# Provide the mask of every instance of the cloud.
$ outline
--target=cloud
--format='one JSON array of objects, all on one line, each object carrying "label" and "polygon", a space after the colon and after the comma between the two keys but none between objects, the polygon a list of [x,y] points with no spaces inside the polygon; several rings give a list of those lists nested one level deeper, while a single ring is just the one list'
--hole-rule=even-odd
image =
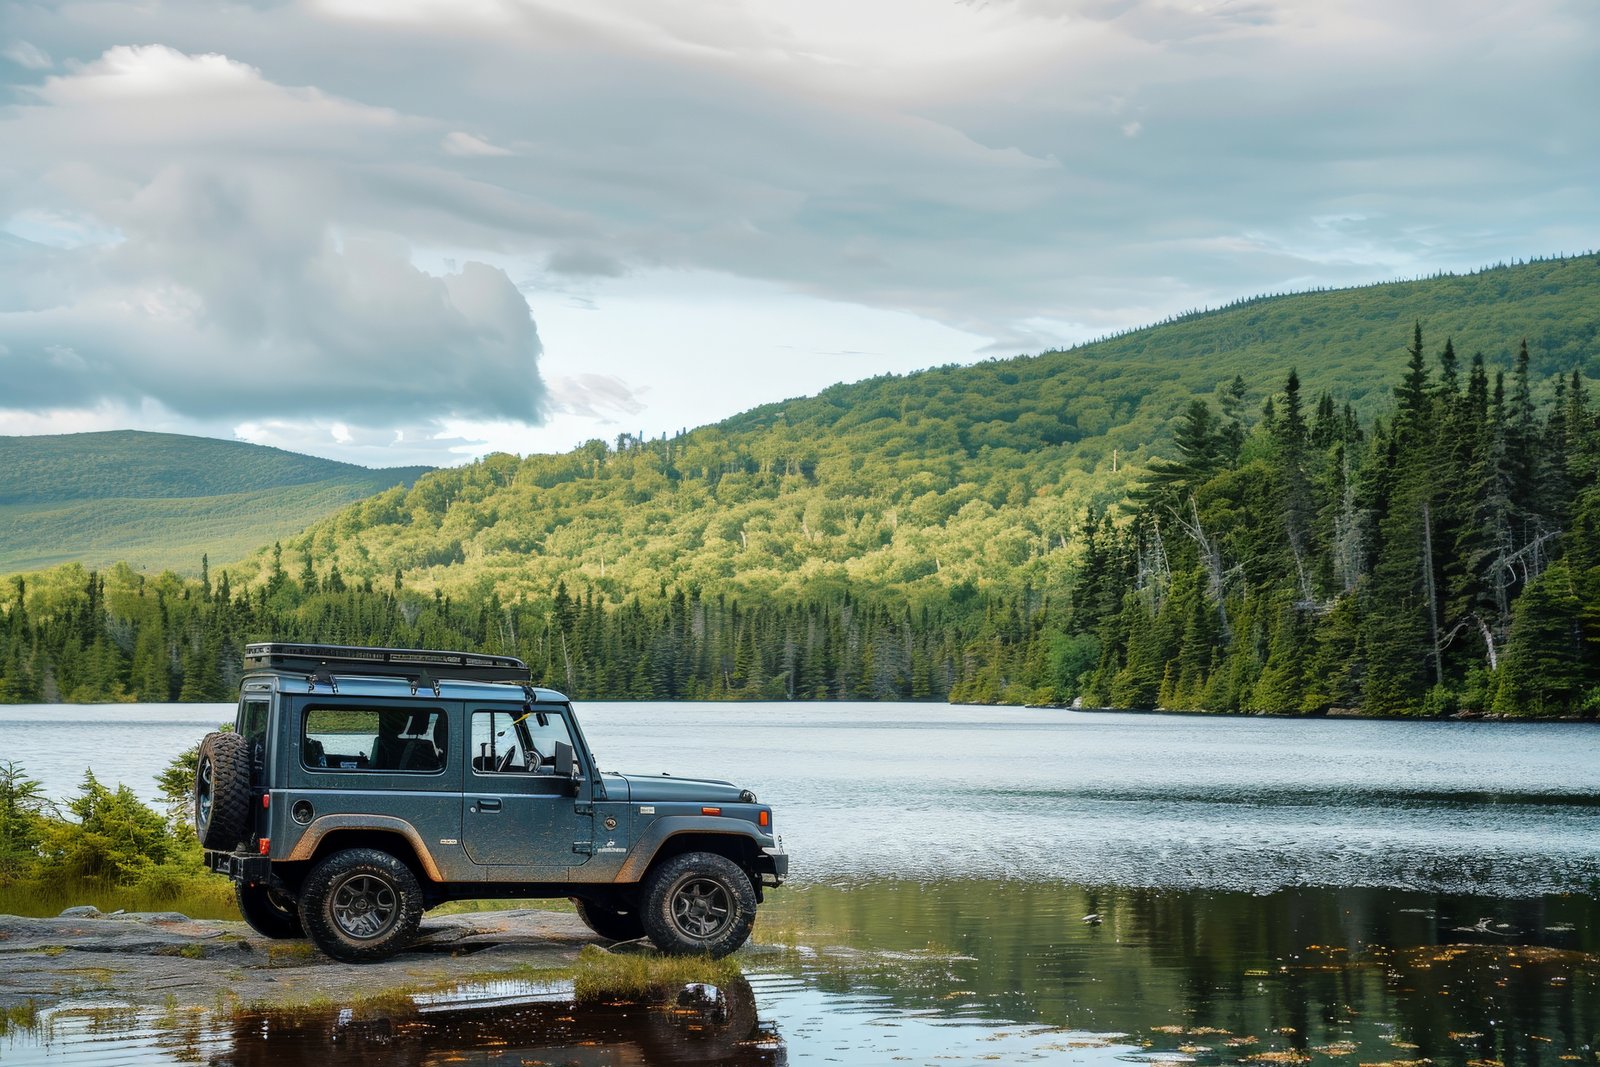
[{"label": "cloud", "polygon": [[216,54],[190,55],[154,46],[114,48],[69,74],[48,77],[29,104],[13,109],[2,128],[35,161],[35,190],[7,190],[15,200],[32,191],[35,231],[67,231],[59,217],[92,216],[112,239],[54,247],[13,236],[0,246],[0,277],[22,291],[22,300],[0,306],[0,371],[11,384],[7,406],[39,410],[149,397],[174,413],[203,419],[271,413],[338,417],[371,426],[390,420],[468,416],[538,421],[544,412],[545,390],[536,365],[542,348],[526,302],[502,269],[471,261],[439,277],[416,268],[402,232],[411,207],[375,196],[363,170],[427,134],[390,111],[271,83],[255,68]]},{"label": "cloud", "polygon": [[[0,215],[26,243],[0,243],[0,367],[28,360],[37,405],[61,405],[72,391],[148,390],[174,408],[214,412],[250,385],[259,404],[311,404],[353,426],[413,425],[429,406],[468,417],[529,419],[558,403],[539,382],[537,335],[501,273],[583,286],[604,317],[608,291],[634,278],[725,277],[776,285],[807,298],[907,313],[1028,351],[1286,284],[1350,284],[1592,244],[1600,221],[1600,114],[1592,105],[1600,16],[1591,0],[1483,0],[1395,5],[1389,0],[1239,0],[1195,5],[1187,0],[1019,0],[929,5],[922,0],[780,5],[689,0],[329,0],[220,6],[198,0],[96,5],[69,0],[7,11],[10,28],[56,66],[9,68],[15,103],[0,112]],[[340,398],[270,390],[311,368],[328,374]],[[429,274],[414,265],[447,259],[487,265]]]},{"label": "cloud", "polygon": [[564,413],[608,421],[619,415],[637,415],[645,409],[645,405],[632,387],[615,376],[593,373],[553,378],[550,383],[553,407]]},{"label": "cloud", "polygon": [[17,40],[4,49],[3,54],[6,59],[28,70],[45,70],[53,67],[53,62],[48,54],[36,46],[26,41]]},{"label": "cloud", "polygon": [[611,255],[593,248],[578,247],[559,249],[550,255],[546,263],[546,269],[552,273],[572,276],[613,278],[622,276],[625,272],[624,265]]},{"label": "cloud", "polygon": [[444,138],[442,145],[445,152],[453,156],[478,157],[508,156],[514,154],[508,149],[494,145],[483,139],[460,131],[453,131]]}]

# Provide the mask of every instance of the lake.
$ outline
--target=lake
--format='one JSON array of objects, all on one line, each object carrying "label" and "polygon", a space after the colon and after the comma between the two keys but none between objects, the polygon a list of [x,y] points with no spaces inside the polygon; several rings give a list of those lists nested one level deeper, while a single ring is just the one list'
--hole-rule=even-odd
[{"label": "lake", "polygon": [[[432,1003],[413,1018],[374,1020],[401,1061],[505,1063],[728,1062],[1253,1062],[1592,1064],[1600,1028],[1600,730],[1581,724],[1421,723],[1204,717],[896,704],[595,704],[580,704],[586,731],[605,768],[731,778],[770,802],[793,862],[794,884],[773,894],[760,926],[798,932],[783,945],[746,952],[747,1006],[717,1024],[662,1036],[662,1013],[579,1012],[550,989],[483,1003]],[[154,796],[152,775],[232,710],[224,706],[0,707],[0,758],[20,762],[57,797],[70,792],[85,768]],[[241,1062],[262,1051],[240,1035],[275,1026],[274,1062],[370,1055],[367,1039],[329,1043],[339,1021],[259,1020],[177,1036],[143,1019],[116,1028],[64,1015],[48,1034],[0,1039],[0,1062]]]}]

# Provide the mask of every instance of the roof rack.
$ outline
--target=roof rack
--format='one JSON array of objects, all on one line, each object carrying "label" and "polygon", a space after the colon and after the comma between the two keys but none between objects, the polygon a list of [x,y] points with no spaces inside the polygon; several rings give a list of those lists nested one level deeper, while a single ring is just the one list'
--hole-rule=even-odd
[{"label": "roof rack", "polygon": [[523,661],[515,657],[456,651],[385,648],[274,642],[260,642],[246,645],[244,653],[245,672],[267,670],[298,674],[320,680],[336,675],[395,677],[410,680],[414,689],[420,684],[437,689],[437,679],[448,679],[527,684],[531,682],[531,671]]}]

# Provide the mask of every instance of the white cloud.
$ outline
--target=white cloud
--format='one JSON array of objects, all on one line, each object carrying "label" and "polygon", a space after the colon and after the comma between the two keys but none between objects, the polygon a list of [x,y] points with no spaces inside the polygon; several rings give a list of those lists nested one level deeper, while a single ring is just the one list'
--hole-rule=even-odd
[{"label": "white cloud", "polygon": [[273,85],[257,69],[216,54],[188,55],[161,46],[117,47],[36,89],[34,103],[13,109],[2,127],[34,167],[38,203],[19,216],[44,233],[66,229],[57,219],[89,219],[117,240],[52,249],[21,239],[0,246],[0,276],[33,277],[48,262],[56,284],[33,287],[24,303],[0,311],[0,332],[15,372],[11,403],[46,409],[126,397],[147,397],[178,414],[209,418],[264,410],[344,417],[370,425],[392,418],[507,417],[535,421],[542,416],[544,391],[536,363],[541,347],[526,302],[503,271],[473,261],[437,276],[417,269],[403,234],[413,207],[403,195],[384,203],[368,172],[425,134],[425,124],[317,91]]},{"label": "white cloud", "polygon": [[494,145],[483,139],[460,131],[452,131],[443,138],[442,147],[446,153],[454,156],[477,157],[508,156],[514,154],[508,149]]},{"label": "white cloud", "polygon": [[53,62],[48,54],[28,41],[17,40],[5,48],[1,55],[27,70],[45,70],[53,67]]}]

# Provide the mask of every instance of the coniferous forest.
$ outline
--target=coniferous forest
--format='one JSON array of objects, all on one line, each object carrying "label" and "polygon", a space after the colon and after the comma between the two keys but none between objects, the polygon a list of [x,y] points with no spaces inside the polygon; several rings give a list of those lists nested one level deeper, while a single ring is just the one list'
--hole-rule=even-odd
[{"label": "coniferous forest", "polygon": [[[1535,381],[1525,343],[1509,368],[1459,356],[1449,342],[1428,352],[1418,325],[1388,409],[1368,420],[1327,393],[1303,395],[1297,373],[1270,384],[1236,377],[1187,405],[1164,457],[1147,461],[1123,498],[1086,505],[1064,532],[1004,540],[1009,486],[992,503],[979,496],[943,521],[950,527],[980,504],[985,516],[974,558],[991,561],[1009,580],[944,582],[934,595],[797,568],[791,582],[774,591],[698,577],[619,586],[588,570],[509,595],[493,582],[414,589],[403,571],[352,573],[369,548],[347,544],[354,532],[394,529],[407,507],[417,515],[471,505],[473,485],[556,484],[550,464],[629,465],[675,492],[672,443],[623,440],[558,457],[492,457],[360,504],[287,550],[276,544],[248,566],[193,578],[66,566],[15,580],[0,596],[0,701],[231,700],[244,642],[269,638],[420,647],[471,647],[523,656],[543,681],[580,699],[920,699],[1284,714],[1587,716],[1600,712],[1600,416],[1578,371]],[[719,469],[724,482],[806,481],[805,464],[769,459]],[[809,541],[838,516],[808,507],[797,521]],[[972,442],[967,454],[1002,469],[1016,454]],[[893,531],[857,519],[846,535],[894,541]],[[652,506],[641,477],[626,484],[634,507]],[[1005,565],[1050,552],[1050,566]],[[749,551],[748,524],[729,537]]]}]

